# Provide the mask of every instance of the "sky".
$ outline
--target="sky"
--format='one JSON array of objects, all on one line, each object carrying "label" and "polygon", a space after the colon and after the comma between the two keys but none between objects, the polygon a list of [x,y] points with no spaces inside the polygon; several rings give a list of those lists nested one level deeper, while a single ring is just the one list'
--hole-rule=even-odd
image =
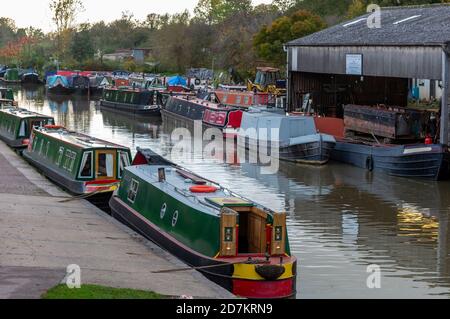
[{"label": "sky", "polygon": [[[84,12],[79,13],[77,20],[78,23],[85,22],[96,22],[102,20],[109,22],[121,17],[122,12],[128,11],[134,14],[135,18],[142,20],[146,17],[148,13],[159,13],[159,14],[180,12],[187,9],[192,12],[199,0],[135,0],[131,1],[117,0],[82,0],[85,8]],[[51,18],[51,13],[49,7],[50,0],[10,0],[0,6],[0,17],[8,17],[14,19],[18,27],[25,27],[32,26],[47,31],[53,30],[54,28]],[[253,0],[253,4],[267,3],[271,3],[271,0]]]}]

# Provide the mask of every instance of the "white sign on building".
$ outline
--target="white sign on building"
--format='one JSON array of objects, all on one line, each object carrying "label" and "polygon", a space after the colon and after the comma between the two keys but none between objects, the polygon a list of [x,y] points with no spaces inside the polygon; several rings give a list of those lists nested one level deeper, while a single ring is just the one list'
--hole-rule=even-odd
[{"label": "white sign on building", "polygon": [[346,74],[349,75],[363,75],[363,55],[361,54],[347,54],[346,57]]}]

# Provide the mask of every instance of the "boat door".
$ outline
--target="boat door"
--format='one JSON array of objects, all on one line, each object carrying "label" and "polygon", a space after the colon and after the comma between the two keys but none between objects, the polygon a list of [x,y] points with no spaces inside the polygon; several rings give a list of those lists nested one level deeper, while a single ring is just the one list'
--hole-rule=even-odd
[{"label": "boat door", "polygon": [[116,173],[117,169],[117,155],[115,150],[96,150],[96,180],[113,180],[117,179]]}]

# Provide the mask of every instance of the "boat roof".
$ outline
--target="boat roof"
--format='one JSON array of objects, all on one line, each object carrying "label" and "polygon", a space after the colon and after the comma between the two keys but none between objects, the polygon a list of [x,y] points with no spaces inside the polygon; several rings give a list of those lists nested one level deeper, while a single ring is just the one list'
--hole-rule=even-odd
[{"label": "boat roof", "polygon": [[24,118],[44,118],[53,119],[53,117],[45,115],[30,111],[26,109],[13,107],[10,107],[6,108],[0,109],[1,112],[7,113],[23,119]]},{"label": "boat roof", "polygon": [[50,127],[45,127],[41,128],[37,128],[36,130],[46,135],[70,144],[79,148],[84,149],[94,149],[96,148],[103,149],[107,148],[112,149],[119,149],[128,150],[129,148],[93,137],[80,133],[68,130],[68,129],[60,127],[48,128]]},{"label": "boat roof", "polygon": [[198,98],[198,97],[188,95],[186,96],[171,96],[171,98],[179,100],[187,101],[187,102],[195,104],[202,105],[210,109],[225,110],[225,111],[230,110],[235,110],[235,108],[231,106],[211,102],[207,100]]},{"label": "boat roof", "polygon": [[[209,214],[219,217],[222,207],[248,207],[259,206],[249,200],[245,199],[218,185],[211,182],[210,184],[219,188],[215,193],[191,193],[190,188],[197,185],[194,180],[186,177],[186,174],[191,176],[191,173],[182,169],[182,168],[170,165],[144,165],[130,166],[125,169],[134,175],[148,182],[162,191],[169,194],[173,197],[187,205],[195,208]],[[162,183],[159,182],[159,171],[162,167],[165,171],[166,181]],[[193,175],[192,178],[201,178]],[[271,213],[268,209],[267,213]]]}]

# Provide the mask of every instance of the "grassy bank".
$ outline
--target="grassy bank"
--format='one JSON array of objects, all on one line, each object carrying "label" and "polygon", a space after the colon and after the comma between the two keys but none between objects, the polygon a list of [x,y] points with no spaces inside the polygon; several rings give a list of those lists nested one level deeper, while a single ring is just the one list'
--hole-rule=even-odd
[{"label": "grassy bank", "polygon": [[94,285],[84,285],[79,289],[70,289],[65,285],[58,285],[45,293],[42,297],[42,299],[163,299],[166,297],[150,291],[146,291],[127,289],[122,289],[106,287]]}]

